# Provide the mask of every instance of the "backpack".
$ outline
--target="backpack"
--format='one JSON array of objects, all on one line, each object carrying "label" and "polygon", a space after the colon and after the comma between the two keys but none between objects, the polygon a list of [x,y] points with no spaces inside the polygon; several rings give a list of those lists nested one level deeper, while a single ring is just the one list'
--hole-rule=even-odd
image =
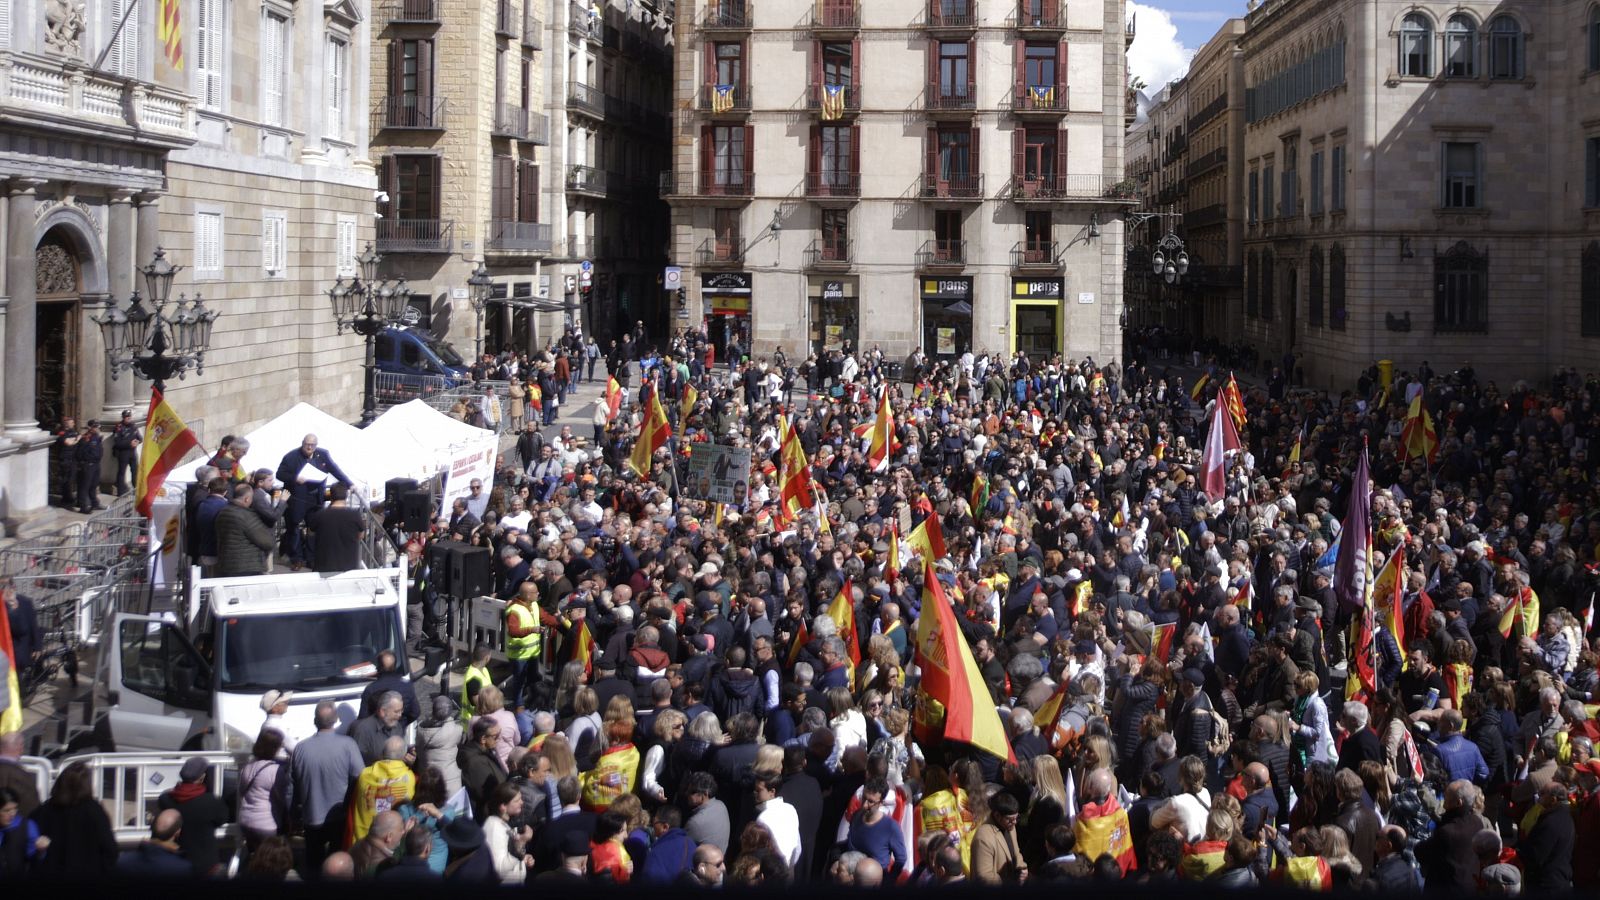
[{"label": "backpack", "polygon": [[1225,755],[1231,745],[1230,727],[1227,719],[1215,710],[1215,709],[1208,710],[1213,726],[1213,734],[1207,745],[1208,754],[1214,758],[1219,758]]}]

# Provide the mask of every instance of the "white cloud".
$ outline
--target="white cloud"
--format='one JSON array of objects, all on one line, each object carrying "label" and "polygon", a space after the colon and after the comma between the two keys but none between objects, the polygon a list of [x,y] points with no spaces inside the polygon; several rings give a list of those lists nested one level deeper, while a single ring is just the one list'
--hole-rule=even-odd
[{"label": "white cloud", "polygon": [[1170,82],[1186,73],[1195,50],[1184,47],[1178,36],[1178,30],[1169,12],[1138,2],[1128,2],[1128,16],[1137,16],[1137,35],[1127,54],[1128,67],[1131,76],[1141,78],[1148,86],[1145,91],[1152,96]]}]

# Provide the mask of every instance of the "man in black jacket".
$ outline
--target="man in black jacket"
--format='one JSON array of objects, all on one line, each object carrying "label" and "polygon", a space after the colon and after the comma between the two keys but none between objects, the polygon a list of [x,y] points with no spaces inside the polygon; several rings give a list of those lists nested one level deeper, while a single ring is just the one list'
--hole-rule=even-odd
[{"label": "man in black jacket", "polygon": [[134,476],[137,470],[137,458],[138,448],[142,441],[138,425],[133,420],[132,410],[123,410],[119,424],[112,431],[112,453],[115,465],[114,480],[116,495],[120,497],[126,493],[134,483]]},{"label": "man in black jacket", "polygon": [[177,838],[178,847],[197,875],[208,875],[218,866],[219,858],[216,831],[231,819],[227,806],[205,785],[210,766],[204,757],[194,756],[185,761],[179,772],[180,784],[158,797],[158,808],[176,810],[181,814],[183,827]]},{"label": "man in black jacket", "polygon": [[[347,488],[352,482],[333,460],[327,450],[319,448],[316,435],[307,433],[299,447],[289,452],[282,458],[275,477],[286,486],[290,495],[285,518],[286,525],[282,552],[298,570],[305,567],[309,553],[300,531],[310,513],[322,507],[325,476],[330,476]],[[323,475],[317,475],[304,470],[308,464]]]},{"label": "man in black jacket", "polygon": [[1204,674],[1198,669],[1185,669],[1179,680],[1180,701],[1173,706],[1173,733],[1177,743],[1177,757],[1192,755],[1208,759],[1208,745],[1213,735],[1212,704],[1201,689],[1205,680]]},{"label": "man in black jacket", "polygon": [[1537,822],[1522,839],[1518,847],[1518,857],[1524,865],[1524,888],[1532,894],[1570,891],[1573,878],[1573,853],[1575,841],[1575,825],[1568,802],[1568,787],[1552,780],[1539,791],[1538,802],[1543,811]]}]

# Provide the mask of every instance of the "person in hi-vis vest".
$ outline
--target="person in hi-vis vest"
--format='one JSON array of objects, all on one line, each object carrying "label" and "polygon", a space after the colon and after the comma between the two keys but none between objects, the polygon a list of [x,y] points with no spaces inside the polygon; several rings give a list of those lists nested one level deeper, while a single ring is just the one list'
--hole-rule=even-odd
[{"label": "person in hi-vis vest", "polygon": [[538,665],[542,650],[539,613],[536,606],[538,598],[538,585],[532,582],[523,582],[516,597],[505,609],[505,652],[512,669],[512,674],[506,689],[509,708],[516,709],[524,706],[524,693],[528,684],[540,680]]}]

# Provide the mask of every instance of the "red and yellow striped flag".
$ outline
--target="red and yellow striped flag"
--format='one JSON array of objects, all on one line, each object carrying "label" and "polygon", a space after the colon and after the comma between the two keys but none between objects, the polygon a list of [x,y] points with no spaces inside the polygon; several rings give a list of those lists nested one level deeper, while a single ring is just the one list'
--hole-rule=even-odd
[{"label": "red and yellow striped flag", "polygon": [[147,417],[136,485],[136,509],[142,516],[150,517],[155,496],[160,493],[166,477],[188,452],[199,447],[199,441],[192,431],[165,401],[161,392],[152,388],[150,408]]},{"label": "red and yellow striped flag", "polygon": [[22,730],[22,697],[19,685],[18,670],[9,621],[9,615],[0,614],[0,652],[3,652],[6,665],[4,673],[5,682],[3,690],[7,691],[8,702],[4,711],[0,713],[0,735],[16,732]]},{"label": "red and yellow striped flag", "polygon": [[644,419],[641,423],[640,430],[627,464],[642,478],[649,478],[654,453],[669,442],[671,435],[671,427],[660,401],[658,392],[651,388]]},{"label": "red and yellow striped flag", "polygon": [[935,574],[931,560],[924,559],[923,601],[915,635],[915,661],[922,675],[918,688],[920,700],[916,707],[915,726],[919,738],[929,742],[937,737],[965,743],[1012,762],[1016,760],[1003,726],[970,648],[957,623],[954,611]]},{"label": "red and yellow striped flag", "polygon": [[683,397],[680,405],[680,423],[686,423],[693,411],[699,398],[699,392],[693,384],[688,384],[685,389]]},{"label": "red and yellow striped flag", "polygon": [[571,661],[583,662],[585,674],[592,674],[595,641],[588,627],[586,620],[580,620],[574,631],[573,647]]},{"label": "red and yellow striped flag", "polygon": [[161,0],[158,17],[158,42],[162,45],[163,54],[175,71],[184,70],[184,56],[182,42],[182,26],[179,0]]},{"label": "red and yellow striped flag", "polygon": [[1228,410],[1233,419],[1236,428],[1243,428],[1247,420],[1247,416],[1241,392],[1232,373],[1231,372],[1223,391],[1223,396]]}]

